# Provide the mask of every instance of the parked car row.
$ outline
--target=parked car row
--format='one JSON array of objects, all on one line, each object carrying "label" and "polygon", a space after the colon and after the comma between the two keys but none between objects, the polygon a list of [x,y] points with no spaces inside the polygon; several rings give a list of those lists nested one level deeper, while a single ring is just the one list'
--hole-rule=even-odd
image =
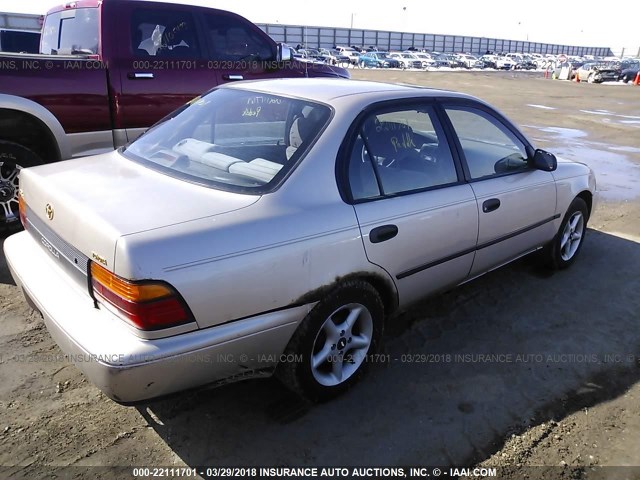
[{"label": "parked car row", "polygon": [[365,48],[354,46],[349,47],[337,46],[332,49],[310,49],[299,45],[293,56],[309,61],[327,63],[346,67],[375,68],[420,69],[426,70],[432,68],[514,70],[544,70],[552,72],[551,76],[559,79],[562,68],[570,65],[569,79],[574,79],[579,69],[583,69],[579,75],[580,79],[592,83],[600,83],[606,81],[633,81],[640,69],[640,59],[597,58],[593,56],[580,57],[576,56],[514,53],[496,53],[488,51],[481,55],[476,55],[469,53],[446,53],[430,51],[422,51],[415,48],[410,48],[403,51],[383,51],[372,46]]},{"label": "parked car row", "polygon": [[407,49],[403,51],[383,51],[370,47],[366,50],[359,50],[354,47],[343,47],[337,46],[332,49],[310,49],[299,45],[293,56],[298,58],[344,66],[357,66],[363,68],[390,68],[413,69],[443,68],[482,69],[488,68],[509,70],[514,69],[537,69],[536,65],[532,58],[518,54],[500,55],[487,54],[479,56],[468,53],[452,53],[430,52]]},{"label": "parked car row", "polygon": [[553,78],[561,78],[563,68],[570,68],[568,75],[565,79],[574,80],[577,76],[580,81],[585,81],[589,83],[602,83],[608,81],[622,81],[626,83],[633,81],[640,70],[640,60],[626,60],[621,62],[615,61],[590,61],[586,62],[576,61],[568,61],[561,63],[557,63],[553,68]]}]

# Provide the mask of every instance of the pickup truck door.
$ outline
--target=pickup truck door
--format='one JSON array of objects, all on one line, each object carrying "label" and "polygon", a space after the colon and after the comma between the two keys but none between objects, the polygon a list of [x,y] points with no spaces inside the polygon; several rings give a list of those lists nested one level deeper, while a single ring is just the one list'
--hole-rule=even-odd
[{"label": "pickup truck door", "polygon": [[206,58],[206,40],[202,38],[197,8],[172,4],[137,2],[127,2],[112,4],[105,2],[103,6],[116,5],[120,10],[110,18],[116,23],[110,31],[121,32],[118,37],[118,52],[115,62],[120,79],[121,91],[113,93],[115,104],[114,114],[115,136],[121,140],[117,143],[125,143],[134,139],[146,129],[171,112],[202,93],[217,85],[218,79]]},{"label": "pickup truck door", "polygon": [[205,36],[207,37],[209,48],[208,63],[212,70],[216,72],[219,83],[266,78],[300,76],[304,75],[304,68],[285,68],[276,61],[276,44],[258,27],[239,16],[229,12],[216,11],[215,13],[207,13],[203,14]]}]

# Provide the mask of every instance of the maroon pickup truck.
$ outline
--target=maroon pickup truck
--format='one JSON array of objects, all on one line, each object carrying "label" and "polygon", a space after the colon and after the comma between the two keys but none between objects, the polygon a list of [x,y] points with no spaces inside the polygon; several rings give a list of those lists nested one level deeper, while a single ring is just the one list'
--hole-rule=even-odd
[{"label": "maroon pickup truck", "polygon": [[244,18],[230,12],[201,7],[134,0],[77,0],[50,10],[44,21],[39,54],[0,54],[0,230],[10,230],[18,226],[18,176],[19,168],[112,150],[132,141],[147,128],[189,100],[221,83],[271,77],[337,76],[350,77],[346,70],[328,65],[294,61],[290,47],[276,43],[255,25]]}]

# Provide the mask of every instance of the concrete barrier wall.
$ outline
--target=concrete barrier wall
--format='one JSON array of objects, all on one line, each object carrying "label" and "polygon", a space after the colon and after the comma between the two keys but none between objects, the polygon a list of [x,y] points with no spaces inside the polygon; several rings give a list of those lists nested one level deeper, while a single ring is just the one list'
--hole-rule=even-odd
[{"label": "concrete barrier wall", "polygon": [[440,52],[458,52],[483,53],[487,51],[551,54],[612,56],[610,47],[595,47],[563,45],[505,39],[434,34],[355,29],[277,24],[258,24],[258,26],[276,41],[286,43],[294,47],[299,44],[305,45],[310,48],[331,48],[337,45],[344,46],[376,46],[382,50],[402,50],[412,47]]},{"label": "concrete barrier wall", "polygon": [[41,28],[39,15],[22,14],[12,13],[0,13],[0,28],[3,29],[37,31],[39,32]]}]

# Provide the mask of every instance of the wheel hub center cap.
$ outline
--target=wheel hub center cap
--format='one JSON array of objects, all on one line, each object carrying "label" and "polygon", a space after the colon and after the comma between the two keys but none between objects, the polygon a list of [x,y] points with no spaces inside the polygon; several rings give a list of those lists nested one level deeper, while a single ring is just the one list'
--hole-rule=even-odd
[{"label": "wheel hub center cap", "polygon": [[344,338],[340,338],[337,345],[339,350],[343,350],[346,346],[347,344],[347,340],[343,337]]},{"label": "wheel hub center cap", "polygon": [[11,184],[3,182],[0,182],[0,202],[6,202],[13,199],[15,196],[15,187]]}]

